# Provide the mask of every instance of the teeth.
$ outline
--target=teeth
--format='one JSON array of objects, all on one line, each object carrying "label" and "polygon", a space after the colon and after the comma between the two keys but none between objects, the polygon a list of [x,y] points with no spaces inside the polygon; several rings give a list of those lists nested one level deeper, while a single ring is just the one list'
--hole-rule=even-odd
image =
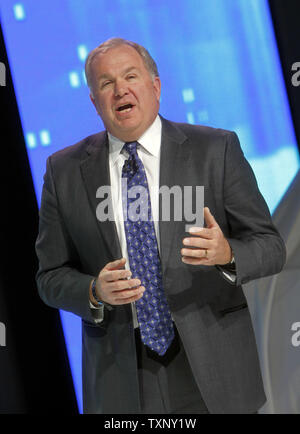
[{"label": "teeth", "polygon": [[127,112],[131,111],[132,108],[131,107],[129,108],[123,109],[119,112],[124,112],[122,113]]}]

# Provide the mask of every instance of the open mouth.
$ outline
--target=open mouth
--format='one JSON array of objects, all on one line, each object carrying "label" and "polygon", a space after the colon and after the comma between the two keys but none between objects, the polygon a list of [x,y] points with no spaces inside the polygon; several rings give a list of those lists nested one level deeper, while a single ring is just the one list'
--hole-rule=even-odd
[{"label": "open mouth", "polygon": [[117,108],[118,113],[119,112],[121,112],[125,113],[130,111],[133,107],[133,105],[129,103],[130,104],[125,104]]}]

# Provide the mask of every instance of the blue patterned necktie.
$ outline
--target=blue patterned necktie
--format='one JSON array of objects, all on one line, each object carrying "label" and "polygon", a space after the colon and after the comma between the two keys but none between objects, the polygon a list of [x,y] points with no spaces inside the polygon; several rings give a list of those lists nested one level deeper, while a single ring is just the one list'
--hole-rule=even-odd
[{"label": "blue patterned necktie", "polygon": [[[137,316],[140,326],[141,338],[144,344],[160,355],[164,355],[174,337],[174,330],[171,315],[162,282],[162,274],[157,242],[151,210],[151,204],[147,179],[144,166],[137,153],[138,142],[127,142],[123,148],[129,153],[129,159],[125,161],[122,171],[122,198],[125,230],[129,263],[133,278],[139,278],[145,290],[142,298],[136,301]],[[133,197],[127,197],[131,188]],[[133,205],[137,198],[140,206]],[[135,194],[139,191],[140,195]]]}]

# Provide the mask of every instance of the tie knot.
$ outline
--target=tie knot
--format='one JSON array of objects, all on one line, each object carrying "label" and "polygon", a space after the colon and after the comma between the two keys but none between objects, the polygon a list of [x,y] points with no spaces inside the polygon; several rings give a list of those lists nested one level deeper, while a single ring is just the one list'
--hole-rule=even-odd
[{"label": "tie knot", "polygon": [[128,153],[131,156],[136,156],[137,152],[137,148],[138,142],[134,141],[136,142],[126,142],[123,147]]}]

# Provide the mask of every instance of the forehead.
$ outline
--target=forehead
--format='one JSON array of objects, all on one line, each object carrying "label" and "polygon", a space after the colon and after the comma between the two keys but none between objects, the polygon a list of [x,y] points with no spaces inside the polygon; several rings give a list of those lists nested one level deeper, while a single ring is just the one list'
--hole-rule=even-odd
[{"label": "forehead", "polygon": [[111,74],[121,72],[126,69],[131,68],[136,68],[142,70],[146,70],[143,60],[138,52],[132,47],[128,45],[124,44],[119,46],[108,49],[105,53],[100,53],[96,55],[92,62],[91,68],[93,72],[97,74],[97,76],[104,74]]}]

